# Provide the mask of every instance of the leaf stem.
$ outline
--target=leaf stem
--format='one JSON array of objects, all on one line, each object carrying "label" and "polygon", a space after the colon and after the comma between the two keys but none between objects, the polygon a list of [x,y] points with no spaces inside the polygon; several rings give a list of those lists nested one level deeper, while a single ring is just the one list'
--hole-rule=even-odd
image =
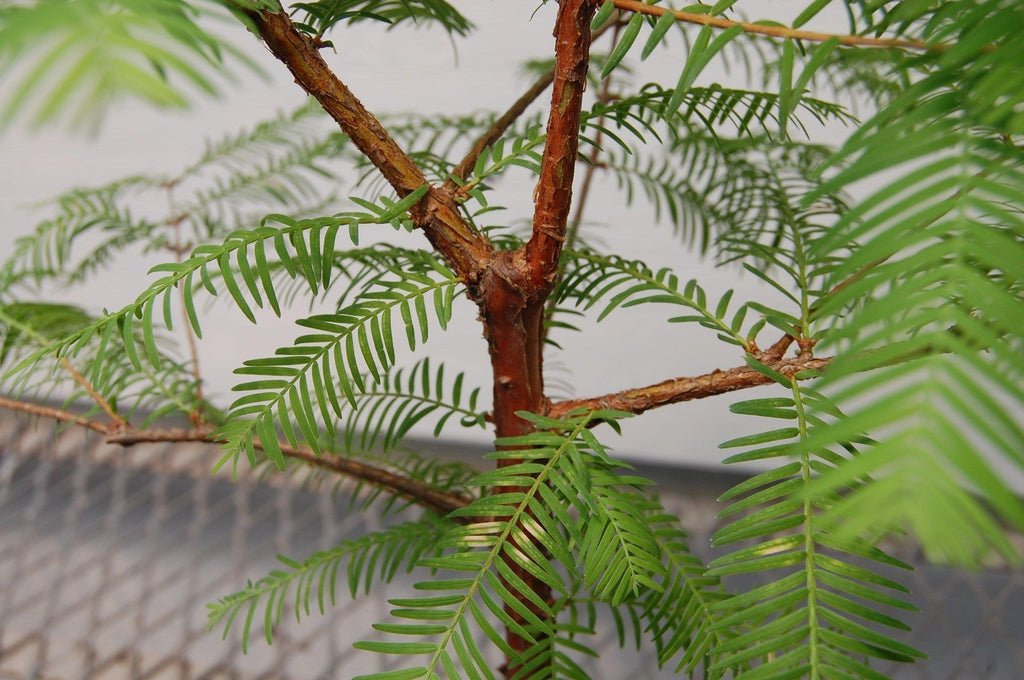
[{"label": "leaf stem", "polygon": [[[822,624],[819,620],[815,552],[816,544],[813,527],[814,516],[813,496],[805,494],[803,504],[804,569],[806,576],[808,626],[809,668],[811,680],[820,680],[820,648],[819,629]],[[808,435],[807,428],[807,417],[800,389],[796,380],[791,378],[791,386],[798,423],[800,440],[805,441]],[[811,483],[811,452],[802,446],[800,456],[802,482],[805,488]]]}]

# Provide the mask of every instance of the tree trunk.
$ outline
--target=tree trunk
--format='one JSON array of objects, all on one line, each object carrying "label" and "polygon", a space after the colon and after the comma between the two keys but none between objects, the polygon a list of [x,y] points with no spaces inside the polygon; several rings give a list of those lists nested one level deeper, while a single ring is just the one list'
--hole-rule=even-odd
[{"label": "tree trunk", "polygon": [[[493,419],[497,437],[519,436],[533,431],[533,425],[516,415],[516,411],[545,412],[548,405],[544,392],[542,366],[543,319],[547,290],[540,290],[527,282],[529,272],[520,251],[498,253],[482,279],[478,298],[493,371]],[[542,600],[550,605],[553,601],[550,587],[508,559],[505,564]],[[507,630],[506,640],[515,652],[525,652],[532,644],[512,630]],[[518,670],[513,660],[507,660],[502,669],[506,677],[510,677]],[[522,616],[509,606],[504,610],[517,623],[528,625]],[[493,490],[497,494],[526,490],[518,487],[500,487]],[[499,461],[499,467],[523,462],[517,459]],[[525,602],[542,620],[546,616],[534,605]]]}]

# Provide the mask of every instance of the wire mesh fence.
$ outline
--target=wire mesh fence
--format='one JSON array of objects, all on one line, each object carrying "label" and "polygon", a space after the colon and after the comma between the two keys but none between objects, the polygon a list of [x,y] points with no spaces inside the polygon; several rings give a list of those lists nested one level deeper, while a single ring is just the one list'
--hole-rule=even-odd
[{"label": "wire mesh fence", "polygon": [[[349,511],[346,491],[312,487],[284,475],[263,478],[240,468],[237,481],[228,472],[209,474],[217,452],[206,445],[141,445],[128,449],[104,445],[95,436],[75,430],[57,432],[49,425],[6,414],[0,416],[0,680],[130,679],[347,679],[362,673],[390,668],[388,659],[352,649],[353,641],[367,638],[372,623],[387,619],[387,598],[409,593],[413,577],[401,577],[367,597],[344,599],[322,616],[317,612],[297,623],[287,616],[268,647],[256,622],[249,650],[243,654],[237,629],[223,639],[207,630],[206,605],[273,570],[278,552],[298,558],[383,526],[375,514]],[[915,630],[906,641],[929,653],[930,659],[916,666],[884,669],[899,679],[987,678],[1012,680],[1024,676],[1024,574],[999,564],[978,573],[923,565],[911,546],[899,546],[901,557],[919,565],[909,584],[924,614],[910,618]],[[667,469],[647,472],[661,482],[663,501],[682,515],[699,552],[715,527],[716,496],[736,479],[723,475]],[[653,656],[619,649],[614,629],[600,631],[601,662],[588,666],[594,678],[674,678],[671,669],[659,669]]]}]

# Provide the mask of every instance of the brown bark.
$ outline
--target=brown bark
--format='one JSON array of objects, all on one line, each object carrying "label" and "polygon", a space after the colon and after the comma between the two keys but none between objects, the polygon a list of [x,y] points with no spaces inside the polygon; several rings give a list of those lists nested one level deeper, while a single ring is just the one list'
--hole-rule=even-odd
[{"label": "brown bark", "polygon": [[[516,415],[517,411],[543,412],[547,404],[544,391],[541,357],[544,299],[534,296],[528,299],[528,270],[520,252],[509,252],[498,255],[481,282],[480,311],[493,372],[493,420],[497,437],[507,437],[528,434],[533,429],[531,424]],[[551,588],[511,560],[505,560],[508,567],[543,601],[550,605],[553,601]],[[509,646],[518,653],[527,652],[531,642],[509,629],[505,635]],[[528,625],[523,616],[507,605],[505,612],[520,625]],[[518,669],[510,658],[502,668],[508,678]],[[525,490],[517,487],[496,487],[494,493],[499,494]],[[543,619],[545,614],[532,604],[528,604],[535,615]],[[498,466],[513,465],[521,460],[500,460]]]},{"label": "brown bark", "polygon": [[[516,415],[516,411],[545,412],[548,405],[544,392],[542,361],[544,308],[555,281],[569,212],[578,144],[580,114],[586,77],[590,39],[590,20],[597,7],[592,0],[561,0],[554,34],[556,39],[554,79],[546,142],[536,194],[533,234],[525,247],[514,252],[500,253],[492,259],[481,281],[478,300],[493,371],[493,419],[497,437],[524,435],[532,431],[532,425]],[[553,603],[551,588],[510,560],[505,563],[543,602]],[[521,653],[528,650],[532,643],[509,629],[505,637],[511,649]],[[519,670],[513,658],[502,667],[507,678]],[[520,624],[526,622],[512,607],[506,607],[506,613]],[[523,490],[516,488],[495,488],[495,494]],[[516,458],[498,463],[505,466],[522,462]],[[545,617],[538,607],[528,604],[537,616]]]},{"label": "brown bark", "polygon": [[[561,417],[576,409],[612,409],[637,414],[665,405],[704,398],[770,383],[771,378],[745,365],[731,369],[714,371],[703,375],[670,379],[648,386],[626,390],[596,397],[573,399],[551,404],[548,414],[553,417]],[[833,358],[799,357],[768,364],[773,369],[790,377],[796,373],[805,370],[823,370]]]},{"label": "brown bark", "polygon": [[[298,31],[285,13],[254,12],[248,14],[261,38],[276,57],[285,64],[299,85],[317,100],[355,145],[382,174],[400,196],[404,197],[427,183],[422,171],[400,147],[376,118],[329,68],[312,39]],[[491,253],[489,243],[463,219],[449,193],[432,187],[426,197],[411,212],[415,224],[422,229],[432,245],[465,281],[472,291]]]},{"label": "brown bark", "polygon": [[580,116],[588,66],[590,39],[590,23],[597,6],[592,0],[561,0],[555,31],[555,75],[545,148],[536,192],[532,236],[526,247],[526,257],[530,267],[533,283],[550,291],[558,271],[558,263],[565,237],[567,220],[571,205],[572,189],[578,148]]}]

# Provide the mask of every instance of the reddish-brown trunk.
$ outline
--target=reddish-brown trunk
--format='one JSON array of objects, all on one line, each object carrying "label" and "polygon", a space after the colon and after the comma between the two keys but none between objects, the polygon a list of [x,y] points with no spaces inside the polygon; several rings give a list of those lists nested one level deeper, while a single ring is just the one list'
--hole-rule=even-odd
[{"label": "reddish-brown trunk", "polygon": [[[532,425],[516,415],[516,411],[545,412],[547,405],[543,385],[541,348],[544,311],[544,295],[527,282],[527,271],[521,252],[498,254],[482,280],[479,292],[480,311],[493,369],[493,417],[497,437],[506,437],[526,434],[532,431]],[[542,601],[552,603],[551,588],[508,559],[507,564]],[[518,652],[526,652],[531,643],[510,629],[505,637],[511,648]],[[512,608],[506,606],[506,613],[519,623],[525,624],[523,617]],[[511,661],[502,668],[508,678],[518,670]],[[493,490],[498,494],[524,490],[514,487],[501,487]],[[521,461],[507,460],[498,463],[503,466]],[[530,604],[535,613],[543,619],[543,613]]]},{"label": "reddish-brown trunk", "polygon": [[[547,129],[547,139],[536,193],[533,232],[526,246],[514,252],[499,253],[491,260],[476,292],[492,364],[494,387],[493,419],[498,437],[522,435],[533,431],[531,424],[515,415],[517,411],[546,412],[548,405],[544,392],[542,364],[543,324],[546,301],[557,277],[559,259],[565,238],[577,152],[581,107],[586,78],[590,40],[590,21],[596,8],[595,0],[561,0],[555,28],[556,54],[552,100]],[[507,565],[542,602],[552,603],[552,592],[548,586],[508,559]],[[506,640],[515,652],[526,652],[531,643],[512,630],[507,630]],[[512,677],[518,669],[513,659],[503,669],[506,677]],[[518,623],[524,623],[523,617],[510,607],[505,612]],[[544,614],[535,605],[525,601],[535,614],[544,619]],[[521,490],[516,488],[496,488],[496,494]],[[517,464],[521,460],[505,460],[502,465]]]}]

